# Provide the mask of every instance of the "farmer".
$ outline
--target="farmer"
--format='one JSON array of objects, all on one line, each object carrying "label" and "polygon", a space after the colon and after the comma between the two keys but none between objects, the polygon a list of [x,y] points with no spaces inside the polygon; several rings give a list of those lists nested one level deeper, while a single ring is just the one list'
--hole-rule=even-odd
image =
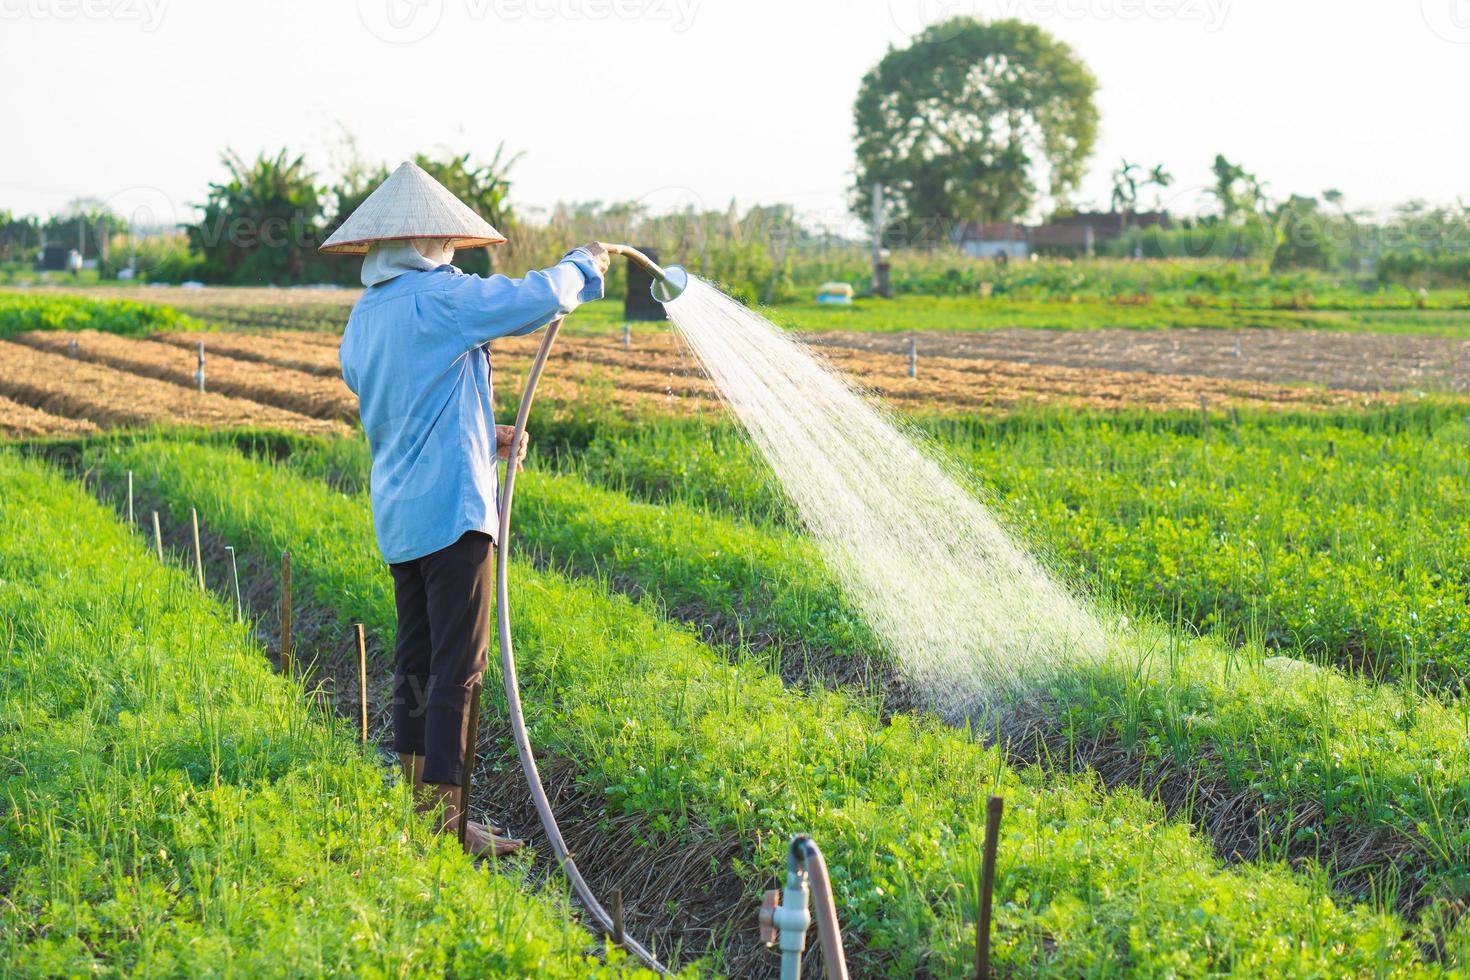
[{"label": "farmer", "polygon": [[[372,455],[370,491],[377,542],[394,580],[397,614],[393,708],[395,748],[421,811],[442,811],[442,831],[457,827],[462,805],[460,780],[466,750],[469,695],[486,667],[495,539],[498,521],[496,458],[507,460],[512,427],[493,425],[489,342],[498,337],[528,334],[573,311],[580,303],[600,298],[610,257],[600,242],[575,248],[553,267],[516,279],[467,275],[450,264],[455,249],[505,243],[504,237],[419,167],[406,161],[320,246],[323,252],[364,254],[361,280],[366,289],[349,317],[340,350],[343,378],[356,396]],[[507,854],[523,845],[471,820],[465,848],[474,855]]]}]

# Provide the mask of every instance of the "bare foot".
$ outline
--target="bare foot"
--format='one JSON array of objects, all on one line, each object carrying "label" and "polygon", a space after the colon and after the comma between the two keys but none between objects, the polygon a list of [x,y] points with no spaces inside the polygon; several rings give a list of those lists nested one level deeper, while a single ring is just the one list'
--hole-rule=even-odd
[{"label": "bare foot", "polygon": [[493,833],[483,825],[471,820],[467,825],[464,846],[466,853],[479,857],[494,855],[500,857],[514,853],[524,846],[525,841],[500,836]]}]

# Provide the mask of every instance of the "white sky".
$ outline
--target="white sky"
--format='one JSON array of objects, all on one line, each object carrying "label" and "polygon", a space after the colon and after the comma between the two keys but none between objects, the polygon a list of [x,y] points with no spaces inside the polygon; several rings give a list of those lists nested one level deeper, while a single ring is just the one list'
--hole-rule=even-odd
[{"label": "white sky", "polygon": [[1072,45],[1099,78],[1102,131],[1080,200],[1106,206],[1110,172],[1122,155],[1147,165],[1162,161],[1176,176],[1175,209],[1192,210],[1216,151],[1267,179],[1271,195],[1341,188],[1352,206],[1383,206],[1414,197],[1447,203],[1469,193],[1470,0],[660,0],[0,0],[1,208],[46,214],[81,194],[110,199],[119,211],[184,217],[222,172],[218,153],[290,147],[329,173],[346,130],[369,159],[394,163],[416,151],[469,150],[488,156],[500,141],[526,154],[513,173],[513,198],[520,207],[570,200],[646,198],[655,205],[791,202],[815,219],[841,220],[853,164],[851,107],[861,76],[893,45],[944,14],[1014,15],[1037,23]]}]

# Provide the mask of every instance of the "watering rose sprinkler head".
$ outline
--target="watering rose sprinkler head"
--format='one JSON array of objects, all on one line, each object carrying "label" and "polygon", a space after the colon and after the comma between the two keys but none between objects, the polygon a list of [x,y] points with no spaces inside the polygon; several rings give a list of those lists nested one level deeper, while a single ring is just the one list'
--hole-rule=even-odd
[{"label": "watering rose sprinkler head", "polygon": [[689,285],[689,276],[686,270],[677,265],[670,265],[663,269],[664,277],[655,279],[651,286],[652,295],[658,302],[666,304],[679,297]]},{"label": "watering rose sprinkler head", "polygon": [[654,299],[661,303],[667,304],[682,294],[689,284],[689,276],[686,270],[677,265],[662,267],[636,248],[622,244],[604,244],[609,253],[622,255],[640,264],[651,274],[654,280],[651,286],[651,292]]}]

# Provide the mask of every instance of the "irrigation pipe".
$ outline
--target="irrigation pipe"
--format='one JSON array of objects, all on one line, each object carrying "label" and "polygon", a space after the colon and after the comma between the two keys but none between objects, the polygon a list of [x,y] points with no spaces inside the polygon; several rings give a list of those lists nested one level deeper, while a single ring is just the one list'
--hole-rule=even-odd
[{"label": "irrigation pipe", "polygon": [[[613,937],[647,967],[666,976],[672,972],[641,944],[623,932],[622,925],[600,904],[582,875],[563,838],[541,780],[524,719],[512,641],[509,596],[510,521],[518,459],[536,389],[550,351],[562,325],[562,317],[550,322],[531,366],[518,407],[499,504],[496,569],[496,607],[500,655],[508,713],[519,758],[539,819],[555,856],[587,913],[595,920],[605,936]],[[659,281],[656,286],[665,285],[666,293],[659,299],[668,299],[682,291],[684,282],[675,281],[676,266],[664,271],[638,251],[627,246],[610,245],[607,251],[641,262]],[[467,813],[470,801],[464,800],[464,809]]]}]

